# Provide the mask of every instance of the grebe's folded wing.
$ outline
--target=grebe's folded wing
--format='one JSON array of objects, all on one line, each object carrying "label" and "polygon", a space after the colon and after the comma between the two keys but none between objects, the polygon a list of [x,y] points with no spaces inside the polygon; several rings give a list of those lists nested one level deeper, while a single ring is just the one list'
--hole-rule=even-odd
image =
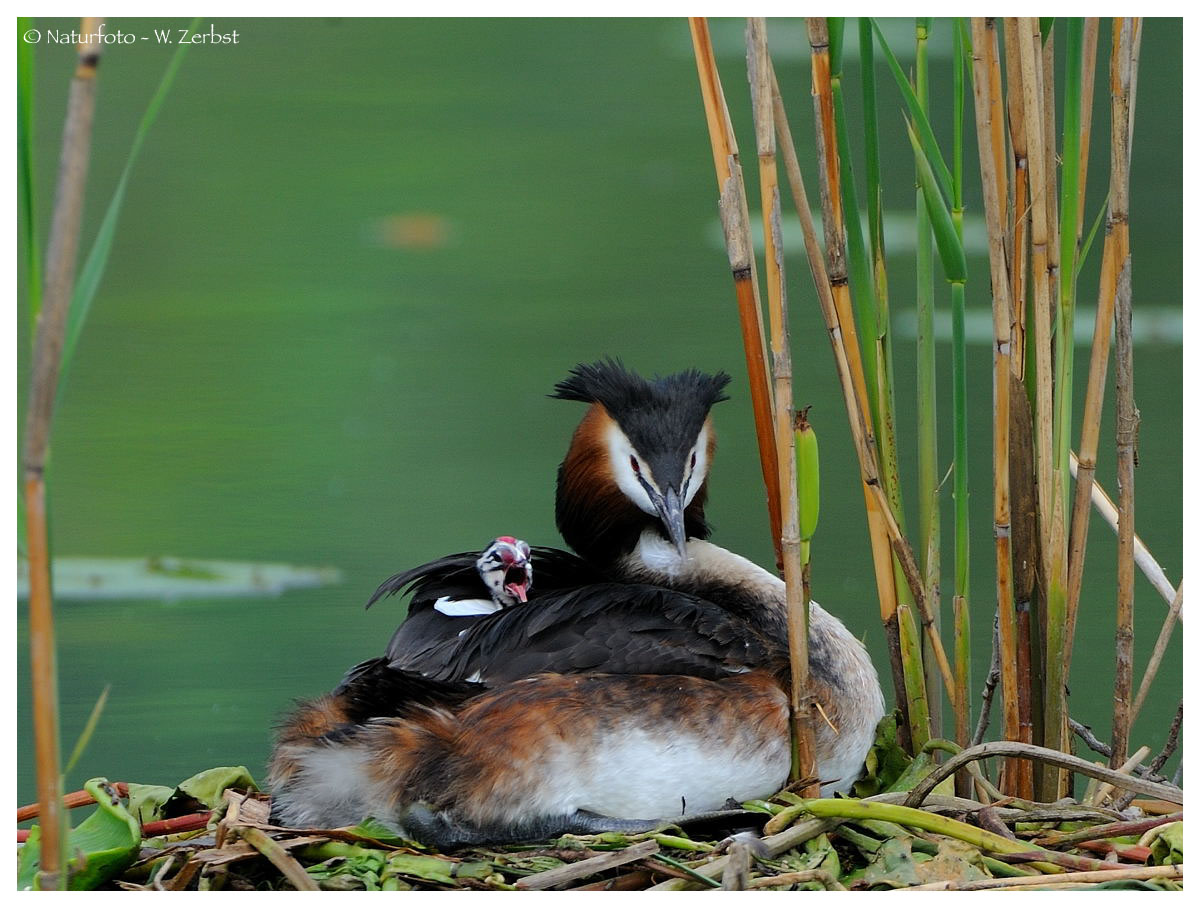
[{"label": "grebe's folded wing", "polygon": [[675,590],[640,584],[599,583],[544,597],[473,621],[461,634],[419,653],[389,650],[393,667],[419,672],[433,679],[479,681],[490,686],[542,673],[682,674],[714,679],[775,663],[779,648],[744,621],[705,600]]}]

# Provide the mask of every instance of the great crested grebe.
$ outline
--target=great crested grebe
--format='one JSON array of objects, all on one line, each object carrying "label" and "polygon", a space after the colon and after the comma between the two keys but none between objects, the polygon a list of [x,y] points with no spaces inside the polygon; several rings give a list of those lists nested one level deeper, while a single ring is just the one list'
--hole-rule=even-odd
[{"label": "great crested grebe", "polygon": [[[282,727],[270,770],[277,817],[295,825],[335,825],[374,815],[435,846],[503,840],[644,824],[652,818],[715,810],[728,800],[767,796],[784,783],[788,762],[783,582],[749,561],[707,542],[703,506],[715,438],[708,415],[728,379],[690,371],[649,382],[611,362],[578,367],[554,395],[591,403],[559,472],[557,515],[562,535],[590,565],[620,582],[590,583],[485,615],[441,646],[419,671],[374,659],[333,694],[305,704]],[[835,618],[813,605],[810,650],[814,691],[834,727],[819,727],[816,744],[823,791],[846,790],[857,776],[884,707],[878,681],[863,647]]]}]

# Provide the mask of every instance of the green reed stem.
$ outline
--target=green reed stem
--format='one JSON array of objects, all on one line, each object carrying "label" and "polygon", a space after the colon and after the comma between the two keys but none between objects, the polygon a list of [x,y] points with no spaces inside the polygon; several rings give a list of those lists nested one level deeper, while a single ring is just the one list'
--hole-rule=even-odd
[{"label": "green reed stem", "polygon": [[[955,518],[955,593],[953,609],[955,664],[955,735],[959,741],[966,742],[969,734],[970,700],[969,527],[966,403],[965,281],[952,283],[954,444],[955,454],[954,483]],[[953,197],[952,218],[959,243],[963,244],[963,132],[965,97],[964,66],[965,62],[962,23],[955,19],[953,32],[954,44],[954,78]]]},{"label": "green reed stem", "polygon": [[[1064,89],[1064,114],[1059,229],[1060,268],[1059,303],[1055,312],[1055,334],[1058,340],[1055,351],[1053,401],[1053,509],[1062,515],[1068,514],[1069,467],[1073,378],[1073,330],[1079,230],[1078,225],[1083,23],[1081,18],[1073,17],[1062,22],[1066,32],[1066,65]],[[1068,606],[1065,533],[1059,533],[1052,541],[1048,586],[1045,647],[1046,691],[1045,735],[1048,746],[1057,747],[1065,734],[1067,709],[1066,694],[1069,646],[1066,636]]]},{"label": "green reed stem", "polygon": [[[894,383],[882,208],[882,189],[877,122],[877,98],[874,74],[873,36],[869,19],[859,18],[860,66],[864,112],[864,142],[867,183],[867,202],[871,284],[875,319],[873,334],[864,329],[860,334],[875,339],[868,357],[873,360],[876,404],[875,424],[880,460],[881,478],[901,531],[905,529],[903,499],[899,475],[898,450],[895,425]],[[903,602],[913,601],[898,564],[895,571]],[[847,141],[845,158],[850,157]]]},{"label": "green reed stem", "polygon": [[[905,531],[895,429],[893,381],[890,360],[890,319],[887,306],[886,272],[884,262],[880,175],[871,23],[862,18],[859,27],[861,66],[867,136],[866,163],[870,248],[863,236],[841,72],[843,30],[841,20],[830,20],[830,35],[833,100],[847,238],[847,254],[858,332],[863,341],[864,370],[879,455],[880,479],[900,529]],[[905,665],[906,689],[910,705],[910,718],[914,747],[933,733],[928,724],[930,702],[926,689],[923,650],[915,624],[910,622],[915,636],[900,648],[904,659],[917,662]],[[892,556],[898,603],[911,608],[915,600],[898,561]],[[900,630],[902,636],[908,633],[902,624]],[[919,689],[911,688],[920,679]]]},{"label": "green reed stem", "polygon": [[[918,448],[918,525],[921,566],[931,609],[940,624],[941,604],[941,561],[939,487],[940,477],[937,446],[936,342],[934,335],[934,314],[935,298],[933,264],[933,239],[928,212],[918,187],[916,199],[917,400],[916,405]],[[922,17],[916,23],[916,79],[915,96],[921,111],[927,116],[929,110],[928,41],[931,20]],[[931,680],[931,690],[937,691],[936,683]]]}]

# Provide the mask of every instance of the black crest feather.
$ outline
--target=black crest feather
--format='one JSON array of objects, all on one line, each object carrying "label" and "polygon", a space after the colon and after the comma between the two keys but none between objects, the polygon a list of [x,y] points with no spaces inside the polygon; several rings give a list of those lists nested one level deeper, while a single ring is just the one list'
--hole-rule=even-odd
[{"label": "black crest feather", "polygon": [[567,378],[557,383],[551,398],[599,403],[618,421],[636,407],[666,410],[680,408],[705,415],[714,404],[729,399],[723,392],[730,380],[728,373],[708,374],[692,369],[648,380],[626,368],[619,359],[609,358],[589,364],[580,364],[573,368]]}]

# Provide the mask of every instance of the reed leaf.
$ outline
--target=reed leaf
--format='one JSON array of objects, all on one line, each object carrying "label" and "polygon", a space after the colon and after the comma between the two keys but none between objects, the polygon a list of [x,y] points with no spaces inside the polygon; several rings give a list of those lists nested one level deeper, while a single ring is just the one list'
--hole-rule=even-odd
[{"label": "reed leaf", "polygon": [[106,684],[93,707],[62,772],[64,779],[68,776],[84,752],[94,733],[106,705],[111,688],[111,684]]},{"label": "reed leaf", "polygon": [[[24,245],[28,293],[27,302],[31,344],[33,337],[33,330],[41,305],[41,267],[40,247],[36,219],[34,143],[34,85],[35,45],[18,38],[17,45],[17,138],[19,197],[19,220],[21,227],[21,239]],[[27,17],[17,17],[18,35],[22,35],[31,27],[33,20]]]},{"label": "reed leaf", "polygon": [[[146,137],[154,123],[191,45],[181,40],[170,60],[155,92],[140,121],[122,172],[90,250],[79,272],[70,304],[56,402],[61,403],[74,352],[93,301],[106,269],[131,174]],[[197,27],[202,17],[195,17],[187,28],[189,33]]]},{"label": "reed leaf", "polygon": [[920,136],[922,146],[927,149],[930,156],[930,165],[940,188],[948,196],[952,196],[952,177],[939,148],[927,116],[914,90],[895,55],[890,48],[877,22],[872,18],[872,24],[879,43],[907,107],[910,120],[910,127],[914,127]]},{"label": "reed leaf", "polygon": [[918,178],[946,279],[952,283],[964,283],[967,278],[967,264],[963,244],[955,227],[954,220],[944,197],[940,192],[928,158],[910,121],[907,127],[916,162]]}]

